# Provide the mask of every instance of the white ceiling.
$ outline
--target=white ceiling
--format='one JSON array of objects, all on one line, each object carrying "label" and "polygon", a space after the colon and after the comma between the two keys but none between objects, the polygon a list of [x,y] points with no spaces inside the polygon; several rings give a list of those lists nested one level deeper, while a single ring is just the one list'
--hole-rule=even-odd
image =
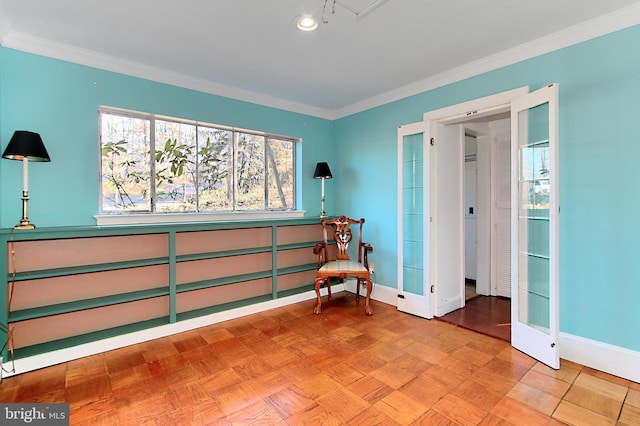
[{"label": "white ceiling", "polygon": [[[0,0],[0,43],[5,46],[180,85],[223,95],[326,117],[340,116],[423,90],[429,85],[445,83],[556,48],[613,30],[640,23],[640,1],[627,0],[337,0],[334,14],[329,0],[324,16],[329,21],[307,34],[295,28],[295,16],[310,13],[320,18],[325,0],[122,0]],[[371,5],[376,6],[370,13],[356,15]]]}]

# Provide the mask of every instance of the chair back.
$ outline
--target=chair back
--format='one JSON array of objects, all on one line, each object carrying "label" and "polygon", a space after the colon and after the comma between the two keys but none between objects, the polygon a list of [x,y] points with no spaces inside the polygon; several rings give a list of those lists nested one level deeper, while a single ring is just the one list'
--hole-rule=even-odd
[{"label": "chair back", "polygon": [[359,223],[360,227],[358,235],[359,242],[358,247],[358,262],[362,262],[360,247],[362,243],[362,227],[365,219],[356,220],[345,216],[340,216],[340,217],[328,220],[322,220],[321,222],[323,229],[324,241],[326,245],[328,241],[328,235],[327,228],[334,226],[333,237],[336,244],[336,260],[350,260],[348,251],[349,245],[353,237],[352,231],[349,225]]}]

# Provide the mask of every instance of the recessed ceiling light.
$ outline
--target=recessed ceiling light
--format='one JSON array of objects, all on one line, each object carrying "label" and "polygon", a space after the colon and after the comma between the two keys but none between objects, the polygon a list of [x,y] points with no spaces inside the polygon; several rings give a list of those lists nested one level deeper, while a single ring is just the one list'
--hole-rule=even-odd
[{"label": "recessed ceiling light", "polygon": [[312,31],[318,28],[318,22],[310,15],[304,15],[297,18],[296,22],[298,29],[302,30],[303,31]]}]

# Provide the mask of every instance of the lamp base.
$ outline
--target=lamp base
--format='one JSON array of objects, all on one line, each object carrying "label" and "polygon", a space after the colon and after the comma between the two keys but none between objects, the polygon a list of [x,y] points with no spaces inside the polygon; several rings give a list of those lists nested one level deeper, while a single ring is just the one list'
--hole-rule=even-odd
[{"label": "lamp base", "polygon": [[31,223],[28,218],[28,191],[25,189],[23,189],[22,206],[22,217],[19,224],[13,227],[14,230],[30,230],[35,229],[35,225]]},{"label": "lamp base", "polygon": [[30,230],[35,229],[35,225],[31,223],[27,220],[21,220],[20,224],[17,225],[12,228],[15,230]]}]

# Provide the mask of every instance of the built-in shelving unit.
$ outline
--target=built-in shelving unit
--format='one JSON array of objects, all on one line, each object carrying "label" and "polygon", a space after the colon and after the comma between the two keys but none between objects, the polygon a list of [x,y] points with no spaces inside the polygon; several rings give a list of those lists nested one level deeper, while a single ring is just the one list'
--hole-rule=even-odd
[{"label": "built-in shelving unit", "polygon": [[3,343],[8,341],[1,356],[5,363],[9,357],[8,348],[14,348],[13,356],[18,359],[164,325],[312,290],[317,264],[311,248],[323,238],[318,218],[281,220],[151,225],[59,228],[42,228],[26,231],[0,230],[6,262],[0,263],[0,274],[4,288],[0,292],[0,337]]}]

